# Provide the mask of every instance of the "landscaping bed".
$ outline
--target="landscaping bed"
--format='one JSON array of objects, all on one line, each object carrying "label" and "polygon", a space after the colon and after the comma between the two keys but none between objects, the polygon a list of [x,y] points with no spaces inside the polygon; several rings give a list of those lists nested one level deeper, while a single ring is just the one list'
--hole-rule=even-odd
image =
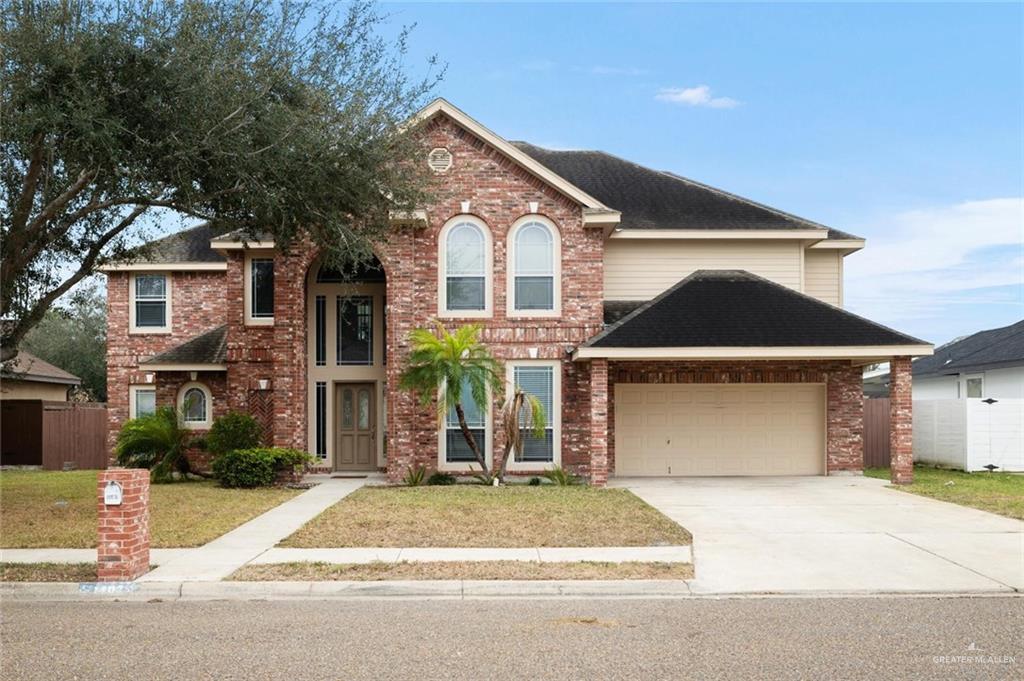
[{"label": "landscaping bed", "polygon": [[397,580],[672,580],[685,580],[693,577],[693,565],[680,563],[602,562],[469,561],[455,562],[403,562],[391,563],[379,562],[364,564],[295,563],[251,565],[239,569],[229,579],[233,581],[374,581]]},{"label": "landscaping bed", "polygon": [[[97,471],[2,471],[0,475],[0,548],[91,548],[97,545]],[[225,489],[210,481],[192,481],[150,486],[151,509],[150,524],[152,548],[171,548],[200,546],[299,494],[298,490],[275,488],[247,489]]]},{"label": "landscaping bed", "polygon": [[[978,509],[1024,521],[1024,475],[1017,474],[980,472],[970,473],[919,466],[915,466],[913,484],[892,486],[899,490]],[[889,480],[891,472],[886,468],[865,469],[864,475]]]},{"label": "landscaping bed", "polygon": [[97,563],[0,563],[0,582],[97,582]]},{"label": "landscaping bed", "polygon": [[692,543],[689,532],[626,490],[546,486],[539,487],[509,486],[496,488],[472,485],[445,487],[361,488],[334,505],[279,544],[283,547],[306,548],[369,547],[490,547],[495,548],[684,545]]}]

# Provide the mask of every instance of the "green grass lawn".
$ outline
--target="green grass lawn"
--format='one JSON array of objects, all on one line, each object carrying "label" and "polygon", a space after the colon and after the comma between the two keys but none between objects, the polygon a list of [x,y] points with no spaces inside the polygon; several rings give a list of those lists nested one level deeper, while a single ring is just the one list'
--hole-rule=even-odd
[{"label": "green grass lawn", "polygon": [[627,490],[545,486],[539,487],[515,486],[493,487],[460,485],[449,487],[367,487],[354,492],[305,525],[280,545],[288,547],[545,547],[683,545],[691,542],[689,533]]},{"label": "green grass lawn", "polygon": [[[914,467],[914,481],[911,485],[895,486],[899,490],[971,507],[1024,521],[1024,475],[981,472],[969,473],[918,466]],[[865,469],[865,475],[888,480],[890,476],[889,469],[885,468]]]},{"label": "green grass lawn", "polygon": [[[0,548],[91,548],[97,544],[97,471],[27,471],[12,470],[0,472]],[[213,481],[151,485],[151,547],[156,548],[189,547],[202,545],[296,495],[296,490],[269,488],[249,490],[219,488]]]}]

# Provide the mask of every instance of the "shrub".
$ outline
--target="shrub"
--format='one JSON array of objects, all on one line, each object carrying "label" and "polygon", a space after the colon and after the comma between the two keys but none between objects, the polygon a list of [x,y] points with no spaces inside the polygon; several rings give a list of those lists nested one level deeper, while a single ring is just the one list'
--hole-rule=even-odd
[{"label": "shrub", "polygon": [[408,467],[402,482],[408,486],[419,486],[423,484],[426,472],[426,467],[421,465],[416,467]]},{"label": "shrub", "polygon": [[442,472],[434,472],[427,480],[427,485],[436,486],[454,485],[456,482],[456,478],[450,474]]},{"label": "shrub", "polygon": [[233,450],[258,448],[261,444],[262,430],[258,422],[248,414],[236,412],[232,412],[215,419],[205,439],[206,443],[206,448],[212,455],[217,456]]},{"label": "shrub", "polygon": [[582,484],[582,480],[578,477],[560,467],[557,467],[552,469],[548,470],[543,473],[544,477],[553,483],[558,486],[573,486]]},{"label": "shrub", "polygon": [[224,487],[248,488],[273,485],[276,473],[312,461],[310,455],[298,450],[279,448],[251,448],[231,450],[216,457],[212,464],[215,475]]},{"label": "shrub", "polygon": [[541,479],[538,477],[531,477],[528,482],[529,487],[530,486],[540,486],[541,484]]},{"label": "shrub", "polygon": [[189,471],[188,460],[183,456],[192,434],[180,426],[178,413],[173,407],[165,406],[158,408],[155,412],[126,422],[122,427],[118,435],[115,450],[118,464],[124,466],[151,469],[151,482],[158,483],[170,482],[175,472],[185,473]]}]

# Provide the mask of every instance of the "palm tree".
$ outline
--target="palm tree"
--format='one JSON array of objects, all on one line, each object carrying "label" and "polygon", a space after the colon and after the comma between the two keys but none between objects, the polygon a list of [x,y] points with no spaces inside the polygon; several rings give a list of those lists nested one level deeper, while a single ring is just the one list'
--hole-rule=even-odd
[{"label": "palm tree", "polygon": [[151,480],[155,483],[170,482],[174,471],[189,473],[188,462],[184,455],[191,438],[191,433],[180,425],[179,414],[175,408],[168,406],[158,408],[155,412],[126,422],[119,433],[115,448],[118,463],[125,466],[151,469]]},{"label": "palm tree", "polygon": [[[489,393],[502,389],[501,366],[478,337],[481,327],[477,325],[464,325],[450,334],[441,323],[437,323],[436,334],[426,329],[417,329],[410,333],[412,348],[408,366],[400,377],[400,388],[417,393],[423,406],[429,406],[435,399],[439,426],[443,424],[446,417],[451,410],[455,412],[462,435],[485,476],[488,469],[485,456],[467,424],[463,407],[465,398],[472,399],[481,410],[489,410]],[[470,395],[463,395],[464,385],[468,386]]]},{"label": "palm tree", "polygon": [[543,406],[539,400],[533,395],[523,392],[519,385],[514,385],[511,397],[504,402],[500,411],[500,416],[505,437],[504,455],[500,469],[496,476],[499,481],[503,481],[508,463],[514,454],[522,452],[525,442],[525,430],[535,437],[543,437],[546,429],[546,417]]}]

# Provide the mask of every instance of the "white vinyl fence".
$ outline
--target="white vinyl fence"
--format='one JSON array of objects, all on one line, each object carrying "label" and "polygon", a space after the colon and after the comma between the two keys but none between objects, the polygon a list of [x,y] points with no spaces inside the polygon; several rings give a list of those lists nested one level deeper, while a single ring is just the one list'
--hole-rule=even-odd
[{"label": "white vinyl fence", "polygon": [[993,464],[1001,471],[1024,471],[1024,399],[1002,399],[989,401],[980,399],[913,400],[913,455],[915,461],[972,471],[985,470],[984,465]]}]

